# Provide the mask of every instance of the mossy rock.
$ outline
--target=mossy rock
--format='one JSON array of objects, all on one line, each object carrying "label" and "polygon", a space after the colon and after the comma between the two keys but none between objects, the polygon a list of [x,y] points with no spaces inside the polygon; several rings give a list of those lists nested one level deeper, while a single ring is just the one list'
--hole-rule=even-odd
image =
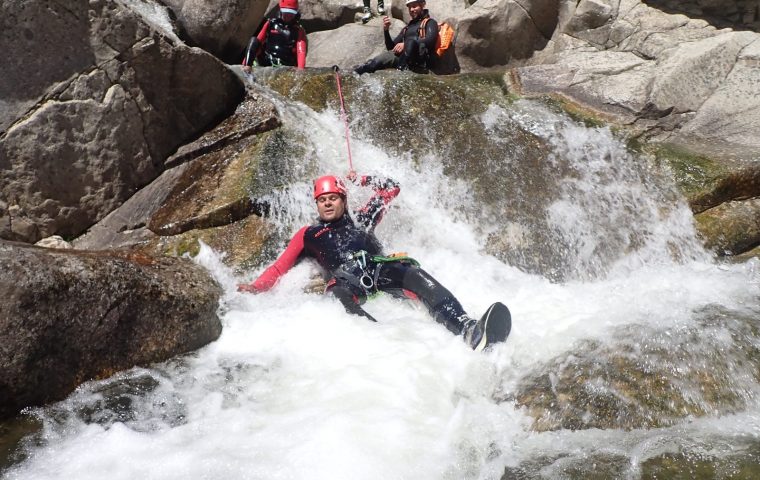
[{"label": "mossy rock", "polygon": [[700,213],[695,216],[697,228],[704,239],[706,247],[713,250],[719,255],[735,255],[744,253],[760,245],[760,199],[728,202]]},{"label": "mossy rock", "polygon": [[158,237],[141,248],[154,255],[180,256],[187,255],[194,257],[199,253],[201,241],[216,251],[225,253],[222,259],[225,264],[240,270],[244,270],[260,264],[260,258],[268,256],[270,246],[275,235],[275,229],[267,219],[252,215],[231,224],[213,228],[191,230],[177,235],[171,236]]},{"label": "mossy rock", "polygon": [[730,258],[731,260],[736,262],[741,263],[748,261],[752,259],[756,259],[760,260],[760,245],[748,251]]},{"label": "mossy rock", "polygon": [[584,125],[588,128],[615,127],[615,125],[611,118],[605,118],[597,111],[578,103],[572,101],[566,97],[560,95],[554,96],[548,96],[540,97],[547,105],[554,109],[565,113],[574,120]]},{"label": "mossy rock", "polygon": [[21,415],[16,418],[0,422],[0,473],[15,464],[22,462],[26,457],[23,448],[24,440],[30,435],[36,434],[42,430],[42,423],[34,417],[27,415]]},{"label": "mossy rock", "polygon": [[645,461],[641,466],[641,480],[752,480],[760,478],[760,442],[729,441],[723,450],[727,450],[721,455],[716,453],[715,445],[709,445],[700,452],[693,452],[685,448],[683,452],[664,454]]},{"label": "mossy rock", "polygon": [[[335,73],[327,69],[320,69],[303,72],[293,69],[283,68],[257,70],[257,80],[275,91],[291,100],[301,102],[318,112],[323,110],[329,106],[339,108],[339,99]],[[356,85],[356,80],[354,76],[341,73],[341,83],[346,96]]]},{"label": "mossy rock", "polygon": [[654,155],[657,161],[668,166],[673,173],[676,183],[686,197],[693,211],[699,213],[727,201],[760,196],[760,164],[756,162],[739,162],[729,159],[706,155],[681,145],[673,144],[650,144],[640,147],[646,152]]},{"label": "mossy rock", "polygon": [[[602,445],[597,446],[593,453],[569,447],[567,452],[538,456],[514,466],[507,467],[501,480],[543,480],[549,478],[568,480],[600,480],[630,478],[636,478],[642,480],[752,480],[760,478],[760,442],[753,440],[748,441],[734,438],[712,438],[710,444],[700,446],[699,442],[689,441],[692,447],[681,446],[679,452],[662,454],[643,460],[639,465],[633,465],[631,457],[623,454],[605,450]],[[623,445],[611,440],[609,447],[616,450],[622,449]],[[631,476],[632,472],[637,470],[639,475]],[[651,435],[659,435],[655,429]],[[680,442],[686,443],[683,437]]]},{"label": "mossy rock", "polygon": [[303,163],[304,151],[302,137],[287,129],[279,128],[254,137],[250,137],[219,150],[200,156],[190,164],[162,207],[153,215],[148,226],[157,235],[175,235],[189,230],[209,228],[233,223],[251,214],[267,215],[270,207],[262,198],[272,194],[275,190],[297,179],[294,173],[299,170],[293,166]]},{"label": "mossy rock", "polygon": [[756,324],[756,315],[717,308],[708,308],[698,314],[697,325],[687,328],[676,328],[663,332],[641,327],[629,326],[616,331],[611,342],[586,341],[544,366],[534,375],[526,377],[515,393],[504,398],[527,408],[528,413],[535,418],[533,429],[540,431],[565,429],[576,430],[593,428],[608,429],[633,429],[667,427],[691,417],[735,413],[746,408],[747,399],[753,397],[753,386],[735,379],[753,378],[760,382],[760,333]]}]

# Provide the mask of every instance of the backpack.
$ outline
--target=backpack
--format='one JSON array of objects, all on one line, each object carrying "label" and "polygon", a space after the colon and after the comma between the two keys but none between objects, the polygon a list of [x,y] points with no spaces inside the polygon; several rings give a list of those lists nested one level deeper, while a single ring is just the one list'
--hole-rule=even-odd
[{"label": "backpack", "polygon": [[[442,57],[454,43],[455,35],[455,31],[452,25],[445,21],[440,23],[439,24],[439,31],[436,43],[435,56]],[[425,39],[425,28],[428,21],[429,21],[429,17],[422,20],[418,33],[420,39]]]}]

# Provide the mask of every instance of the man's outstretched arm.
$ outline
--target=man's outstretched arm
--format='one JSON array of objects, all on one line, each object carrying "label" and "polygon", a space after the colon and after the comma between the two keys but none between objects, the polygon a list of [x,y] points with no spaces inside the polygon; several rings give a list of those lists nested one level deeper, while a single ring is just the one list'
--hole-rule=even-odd
[{"label": "man's outstretched arm", "polygon": [[238,291],[244,291],[254,293],[260,293],[271,289],[279,280],[282,276],[294,266],[301,255],[303,251],[304,243],[304,233],[307,227],[303,227],[293,236],[285,250],[274,263],[267,268],[256,280],[249,284],[238,284]]}]

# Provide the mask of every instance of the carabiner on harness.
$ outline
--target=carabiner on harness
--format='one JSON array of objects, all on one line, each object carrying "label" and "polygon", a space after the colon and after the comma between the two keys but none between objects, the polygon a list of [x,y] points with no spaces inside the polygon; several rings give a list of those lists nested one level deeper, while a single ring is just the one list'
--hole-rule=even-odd
[{"label": "carabiner on harness", "polygon": [[375,283],[372,277],[368,273],[366,269],[367,265],[367,257],[366,259],[367,251],[362,250],[353,254],[353,258],[355,259],[357,265],[360,269],[362,273],[359,279],[361,286],[368,290],[370,290],[374,287]]}]

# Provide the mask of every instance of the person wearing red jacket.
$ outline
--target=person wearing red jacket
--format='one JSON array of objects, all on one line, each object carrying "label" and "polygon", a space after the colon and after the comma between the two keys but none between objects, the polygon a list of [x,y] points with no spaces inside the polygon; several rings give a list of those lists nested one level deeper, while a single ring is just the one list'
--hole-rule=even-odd
[{"label": "person wearing red jacket", "polygon": [[298,0],[279,0],[279,17],[266,20],[259,33],[251,38],[242,62],[243,70],[250,74],[252,65],[263,66],[296,66],[300,69],[304,69],[306,64],[307,46],[306,32],[299,22]]},{"label": "person wearing red jacket", "polygon": [[463,336],[466,343],[476,350],[481,350],[488,345],[486,316],[478,322],[468,316],[457,299],[414,260],[404,255],[386,255],[373,231],[383,217],[388,205],[400,192],[399,185],[394,180],[365,176],[359,177],[351,170],[347,179],[373,189],[374,193],[363,208],[355,212],[355,221],[346,209],[347,191],[342,181],[333,175],[319,177],[314,184],[314,197],[319,218],[316,223],[298,230],[283,253],[253,283],[237,285],[239,291],[259,293],[270,289],[303,257],[313,258],[322,268],[328,280],[326,291],[338,298],[349,313],[360,315],[374,321],[376,320],[360,307],[367,297],[378,292],[385,292],[398,297],[419,299],[427,308],[436,321],[446,326],[452,333]]}]

